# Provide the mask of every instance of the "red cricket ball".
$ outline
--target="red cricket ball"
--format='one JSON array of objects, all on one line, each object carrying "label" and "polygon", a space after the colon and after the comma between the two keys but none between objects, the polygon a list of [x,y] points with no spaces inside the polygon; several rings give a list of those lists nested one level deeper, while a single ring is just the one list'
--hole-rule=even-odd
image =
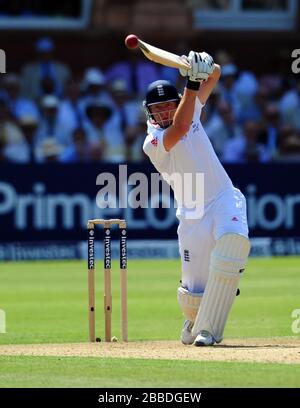
[{"label": "red cricket ball", "polygon": [[130,49],[137,48],[138,44],[138,37],[136,35],[132,34],[128,35],[125,39],[125,45]]}]

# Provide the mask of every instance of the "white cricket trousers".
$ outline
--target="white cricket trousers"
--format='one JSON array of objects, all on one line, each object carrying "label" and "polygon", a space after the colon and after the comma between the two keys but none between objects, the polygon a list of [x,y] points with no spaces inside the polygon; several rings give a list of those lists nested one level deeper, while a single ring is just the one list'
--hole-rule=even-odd
[{"label": "white cricket trousers", "polygon": [[244,196],[237,188],[230,188],[221,193],[214,202],[210,203],[205,210],[202,219],[192,220],[179,216],[179,225],[177,230],[179,243],[179,250],[182,266],[182,287],[183,287],[194,293],[203,293],[208,279],[209,272],[210,256],[217,240],[225,234],[232,233],[236,233],[248,237],[248,231],[246,205],[246,201]]}]

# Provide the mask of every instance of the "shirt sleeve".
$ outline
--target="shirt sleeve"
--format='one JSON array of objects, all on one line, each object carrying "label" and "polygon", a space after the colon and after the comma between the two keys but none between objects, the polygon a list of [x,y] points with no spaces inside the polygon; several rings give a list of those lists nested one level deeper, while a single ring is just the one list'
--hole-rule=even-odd
[{"label": "shirt sleeve", "polygon": [[197,97],[195,103],[194,116],[199,117],[200,117],[202,109],[205,105],[201,103],[200,99],[198,98],[200,97]]},{"label": "shirt sleeve", "polygon": [[162,163],[169,157],[169,152],[166,151],[163,143],[164,131],[154,131],[154,132],[149,133],[144,142],[143,149],[146,155],[148,155],[151,161],[154,165],[157,169],[157,167],[161,167]]}]

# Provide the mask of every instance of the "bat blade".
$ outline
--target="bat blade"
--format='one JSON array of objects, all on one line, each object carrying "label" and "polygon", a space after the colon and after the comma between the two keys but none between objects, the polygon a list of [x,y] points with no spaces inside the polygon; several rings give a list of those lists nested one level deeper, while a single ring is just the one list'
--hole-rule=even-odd
[{"label": "bat blade", "polygon": [[138,44],[140,49],[148,59],[157,63],[167,66],[175,68],[181,68],[190,69],[189,63],[185,61],[182,57],[172,53],[153,46],[139,39],[138,40]]}]

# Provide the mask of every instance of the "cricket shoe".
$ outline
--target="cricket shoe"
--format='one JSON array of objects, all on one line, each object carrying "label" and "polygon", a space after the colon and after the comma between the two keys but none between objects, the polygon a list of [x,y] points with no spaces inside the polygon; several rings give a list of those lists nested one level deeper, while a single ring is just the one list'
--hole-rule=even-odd
[{"label": "cricket shoe", "polygon": [[186,345],[190,345],[194,343],[196,336],[192,335],[192,333],[191,332],[194,324],[193,322],[189,320],[185,320],[181,334],[181,342]]},{"label": "cricket shoe", "polygon": [[198,347],[201,346],[212,346],[216,342],[212,335],[207,331],[206,330],[202,330],[196,337],[194,341],[194,345]]}]

